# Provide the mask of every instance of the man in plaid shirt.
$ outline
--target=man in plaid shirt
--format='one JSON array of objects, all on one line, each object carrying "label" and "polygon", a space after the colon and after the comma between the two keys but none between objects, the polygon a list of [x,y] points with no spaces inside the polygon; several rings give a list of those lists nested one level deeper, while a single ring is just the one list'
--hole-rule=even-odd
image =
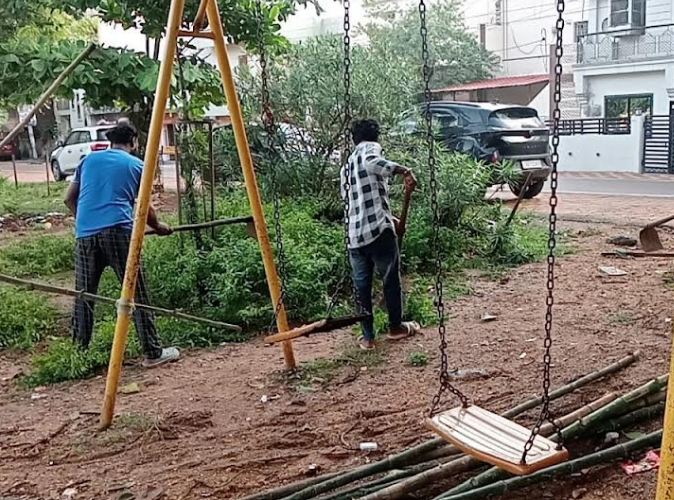
[{"label": "man in plaid shirt", "polygon": [[[352,124],[352,137],[355,147],[342,172],[342,180],[348,171],[349,185],[349,209],[348,220],[349,250],[353,278],[361,305],[366,312],[372,313],[372,284],[375,270],[383,282],[383,291],[389,318],[389,339],[394,340],[402,339],[419,331],[419,325],[413,322],[402,322],[402,293],[400,273],[400,257],[396,231],[396,220],[391,213],[389,197],[389,181],[395,175],[403,176],[407,188],[414,189],[416,180],[411,170],[386,159],[382,155],[379,139],[379,126],[375,120],[360,120]],[[362,323],[363,337],[360,345],[364,349],[374,349],[374,321],[372,316]],[[348,195],[342,186],[342,198]]]}]

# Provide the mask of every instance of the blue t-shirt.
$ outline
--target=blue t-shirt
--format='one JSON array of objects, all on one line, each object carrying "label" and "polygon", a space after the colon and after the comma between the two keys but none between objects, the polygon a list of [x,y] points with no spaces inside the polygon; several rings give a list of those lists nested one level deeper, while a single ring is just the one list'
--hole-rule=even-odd
[{"label": "blue t-shirt", "polygon": [[79,195],[77,203],[76,226],[76,238],[83,238],[95,235],[105,229],[113,227],[121,227],[131,229],[133,224],[133,209],[136,197],[139,189],[143,166],[143,162],[125,151],[118,149],[109,149],[104,151],[91,153],[82,162],[77,169],[74,181],[79,183]]}]

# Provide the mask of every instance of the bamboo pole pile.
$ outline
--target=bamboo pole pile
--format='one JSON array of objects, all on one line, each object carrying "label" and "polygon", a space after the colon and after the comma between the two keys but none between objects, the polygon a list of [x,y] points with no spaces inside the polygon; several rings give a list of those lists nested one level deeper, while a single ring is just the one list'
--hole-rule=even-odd
[{"label": "bamboo pole pile", "polygon": [[[527,486],[588,467],[612,462],[649,447],[657,447],[661,431],[580,457],[574,456],[574,440],[581,438],[602,440],[607,433],[627,429],[646,420],[660,417],[664,411],[665,394],[668,376],[663,375],[623,394],[609,393],[554,420],[561,430],[564,441],[572,453],[573,459],[527,476],[514,477],[495,467],[488,468],[485,464],[437,438],[429,440],[381,460],[340,472],[309,479],[246,497],[241,500],[348,500],[357,498],[365,500],[394,500],[413,497],[440,500],[457,500],[484,498]],[[586,375],[551,392],[551,399],[557,399],[619,371],[635,362],[640,354],[636,352],[604,368]],[[511,420],[540,405],[541,399],[537,397],[526,400],[502,414]],[[554,441],[553,426],[549,424],[541,428],[541,434]],[[456,477],[478,469],[478,474],[462,482]]]}]

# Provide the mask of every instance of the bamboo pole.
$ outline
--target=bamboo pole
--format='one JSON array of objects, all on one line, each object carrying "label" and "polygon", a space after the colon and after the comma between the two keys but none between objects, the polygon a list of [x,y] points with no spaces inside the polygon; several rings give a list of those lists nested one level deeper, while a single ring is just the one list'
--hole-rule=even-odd
[{"label": "bamboo pole", "polygon": [[[4,282],[29,290],[39,291],[95,301],[114,305],[118,302],[112,298],[77,290],[22,279],[10,276],[4,274],[0,274],[0,282]],[[239,326],[195,316],[176,310],[171,310],[159,307],[134,302],[132,307],[136,309],[141,309],[172,317],[213,327],[241,332],[242,328]]]},{"label": "bamboo pole", "polygon": [[173,65],[177,46],[177,35],[181,24],[184,8],[185,0],[171,0],[166,33],[166,47],[164,56],[161,61],[145,154],[144,163],[130,245],[120,299],[117,306],[117,320],[107,376],[105,392],[100,421],[102,429],[109,427],[113,418],[117,389],[121,374],[121,368],[128,335],[131,313],[131,302],[134,298],[136,283],[151,197],[154,175],[157,164],[163,122],[169,96]]},{"label": "bamboo pole", "polygon": [[[594,427],[600,422],[606,419],[629,411],[632,405],[639,406],[639,402],[661,389],[667,382],[668,375],[663,375],[627,393],[609,404],[578,420],[561,431],[564,439],[572,438]],[[492,468],[458,485],[447,492],[449,494],[456,494],[482,487],[505,477],[507,473],[496,467]],[[556,441],[557,436],[553,436],[551,440]]]},{"label": "bamboo pole", "polygon": [[206,10],[207,4],[209,0],[201,0],[193,24],[193,31],[200,31],[204,26],[204,21],[206,17]]},{"label": "bamboo pole", "polygon": [[[667,393],[663,428],[664,432],[661,444],[661,461],[658,474],[658,478],[656,492],[656,500],[671,500],[674,496],[674,383],[671,377],[667,389]],[[670,354],[670,364],[669,373],[674,375],[674,357],[673,350]],[[672,349],[674,349],[674,333],[672,336]]]},{"label": "bamboo pole", "polygon": [[665,405],[664,401],[648,406],[646,406],[616,418],[610,419],[593,430],[593,432],[600,435],[609,432],[621,430],[636,423],[662,415],[664,413]]},{"label": "bamboo pole", "polygon": [[[247,137],[241,109],[234,82],[231,68],[226,48],[224,31],[216,0],[202,0],[202,6],[205,2],[206,15],[214,37],[215,53],[218,66],[222,79],[236,144],[241,164],[258,240],[260,246],[267,281],[276,317],[278,332],[284,332],[289,329],[285,307],[281,299],[281,287],[269,238],[268,231]],[[282,343],[283,351],[286,367],[291,370],[297,368],[291,340]]]},{"label": "bamboo pole", "polygon": [[[375,462],[346,471],[334,477],[325,477],[321,491],[327,492],[358,480],[399,467],[405,466],[445,445],[446,441],[440,438],[433,438],[408,449]],[[615,373],[632,364],[640,358],[640,352],[638,350],[601,369],[582,376],[571,382],[550,392],[550,400],[555,400],[608,375]],[[507,418],[512,418],[541,404],[542,400],[541,396],[536,396],[523,402],[502,415]],[[457,449],[452,446],[446,446],[447,454],[451,453]],[[303,493],[299,487],[295,492]],[[298,498],[312,498],[299,496]]]},{"label": "bamboo pole", "polygon": [[45,166],[46,177],[47,189],[47,195],[50,196],[50,173],[48,157],[47,153],[44,154]]},{"label": "bamboo pole", "polygon": [[660,430],[641,438],[594,453],[544,469],[530,475],[500,481],[490,485],[463,493],[438,497],[438,500],[465,500],[482,499],[518,489],[551,479],[557,476],[569,474],[594,466],[610,462],[627,457],[633,453],[651,447],[658,446],[664,432]]},{"label": "bamboo pole", "polygon": [[[483,465],[482,462],[470,456],[464,456],[429,470],[364,497],[363,500],[396,500],[404,497],[409,493],[417,491],[435,482],[443,480],[451,476],[468,471]],[[614,393],[610,393],[556,420],[557,427],[565,427],[578,419],[590,414],[616,400],[618,396]],[[555,428],[552,424],[548,423],[540,429],[541,436],[547,436],[554,432]]]},{"label": "bamboo pole", "polygon": [[80,63],[84,60],[97,48],[96,44],[92,43],[74,59],[43,93],[28,114],[12,129],[7,136],[0,141],[0,148],[7,144],[15,138],[29,123],[32,118],[46,103],[65,80],[76,68]]},{"label": "bamboo pole", "polygon": [[293,483],[286,485],[261,493],[251,495],[244,497],[238,500],[277,500],[296,491],[297,487],[307,487],[322,481],[329,477],[334,477],[340,473],[333,473],[304,480],[297,483]]}]

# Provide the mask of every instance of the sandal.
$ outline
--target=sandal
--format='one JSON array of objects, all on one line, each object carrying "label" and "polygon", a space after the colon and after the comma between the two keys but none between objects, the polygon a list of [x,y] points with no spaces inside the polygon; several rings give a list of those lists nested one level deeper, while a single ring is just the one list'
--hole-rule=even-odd
[{"label": "sandal", "polygon": [[359,343],[359,346],[361,350],[366,350],[364,351],[370,350],[374,350],[376,346],[374,340],[371,340],[361,339]]},{"label": "sandal", "polygon": [[387,339],[394,341],[401,340],[408,337],[422,333],[421,332],[421,326],[416,322],[412,321],[410,322],[402,322],[399,331],[391,332],[387,335]]}]

